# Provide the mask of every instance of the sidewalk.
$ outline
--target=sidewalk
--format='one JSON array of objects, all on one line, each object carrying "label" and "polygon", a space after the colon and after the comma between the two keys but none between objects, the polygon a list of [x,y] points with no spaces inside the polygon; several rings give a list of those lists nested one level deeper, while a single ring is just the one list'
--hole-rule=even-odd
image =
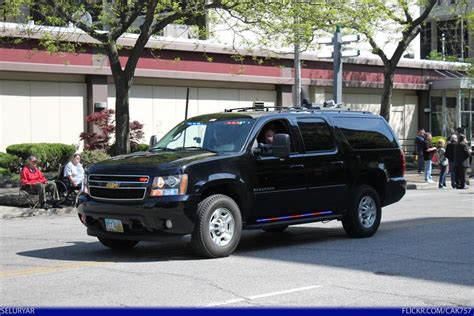
[{"label": "sidewalk", "polygon": [[28,207],[23,206],[19,204],[19,188],[0,188],[0,219],[7,219],[24,217],[37,216],[65,215],[68,214],[76,214],[74,207],[69,206],[65,206],[61,209],[51,209],[47,210],[41,209],[32,209]]},{"label": "sidewalk", "polygon": [[[70,215],[76,214],[75,207],[65,206],[61,209],[51,209],[47,210],[41,209],[32,209],[19,205],[18,200],[18,188],[0,188],[0,219],[6,219],[35,216]],[[425,183],[423,174],[418,174],[416,170],[407,170],[405,177],[407,181],[407,189],[410,190],[438,190],[439,170],[433,170],[433,180],[436,183]],[[448,175],[446,183],[448,188],[445,190],[452,190],[449,175]],[[470,178],[472,183],[474,179]]]}]

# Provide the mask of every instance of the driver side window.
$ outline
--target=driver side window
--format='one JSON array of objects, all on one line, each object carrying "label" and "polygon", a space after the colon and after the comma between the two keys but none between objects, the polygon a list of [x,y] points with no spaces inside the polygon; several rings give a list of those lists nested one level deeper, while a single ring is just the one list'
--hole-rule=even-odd
[{"label": "driver side window", "polygon": [[291,136],[288,123],[286,120],[274,120],[265,124],[257,135],[253,145],[254,148],[263,148],[263,156],[273,156],[271,148],[273,141],[273,136],[276,134],[286,134],[290,135],[291,152],[295,152],[293,139]]}]

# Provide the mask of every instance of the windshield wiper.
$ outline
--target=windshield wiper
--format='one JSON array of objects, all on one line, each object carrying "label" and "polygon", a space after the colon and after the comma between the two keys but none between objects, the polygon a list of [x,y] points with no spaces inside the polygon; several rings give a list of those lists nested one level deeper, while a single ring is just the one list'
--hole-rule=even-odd
[{"label": "windshield wiper", "polygon": [[156,151],[160,150],[167,151],[176,151],[177,149],[170,148],[164,147],[154,147],[156,148],[151,148],[150,151]]},{"label": "windshield wiper", "polygon": [[213,153],[217,153],[217,151],[212,150],[205,148],[197,146],[188,146],[184,147],[180,147],[176,149],[183,150],[197,150],[208,151]]}]

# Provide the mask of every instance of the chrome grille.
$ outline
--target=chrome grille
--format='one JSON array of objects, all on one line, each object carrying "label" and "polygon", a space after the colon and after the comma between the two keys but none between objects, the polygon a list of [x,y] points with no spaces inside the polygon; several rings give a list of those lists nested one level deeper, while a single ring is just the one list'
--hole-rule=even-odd
[{"label": "chrome grille", "polygon": [[150,177],[146,175],[120,175],[98,174],[91,174],[88,178],[90,196],[95,199],[112,200],[142,200],[146,197],[147,184],[149,183]]}]

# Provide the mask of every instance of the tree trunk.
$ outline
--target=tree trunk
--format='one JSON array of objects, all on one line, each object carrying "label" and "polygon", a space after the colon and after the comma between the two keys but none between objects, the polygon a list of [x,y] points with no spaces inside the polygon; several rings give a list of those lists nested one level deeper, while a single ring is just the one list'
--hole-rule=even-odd
[{"label": "tree trunk", "polygon": [[393,81],[394,77],[395,67],[391,67],[391,65],[385,65],[384,70],[384,78],[383,93],[381,102],[380,115],[385,118],[388,123],[390,119],[391,104],[393,89]]},{"label": "tree trunk", "polygon": [[125,78],[119,80],[114,77],[115,81],[116,96],[115,109],[116,132],[115,135],[116,138],[115,143],[115,155],[130,153],[130,136],[129,123],[130,119],[129,112],[129,98],[130,86]]}]

